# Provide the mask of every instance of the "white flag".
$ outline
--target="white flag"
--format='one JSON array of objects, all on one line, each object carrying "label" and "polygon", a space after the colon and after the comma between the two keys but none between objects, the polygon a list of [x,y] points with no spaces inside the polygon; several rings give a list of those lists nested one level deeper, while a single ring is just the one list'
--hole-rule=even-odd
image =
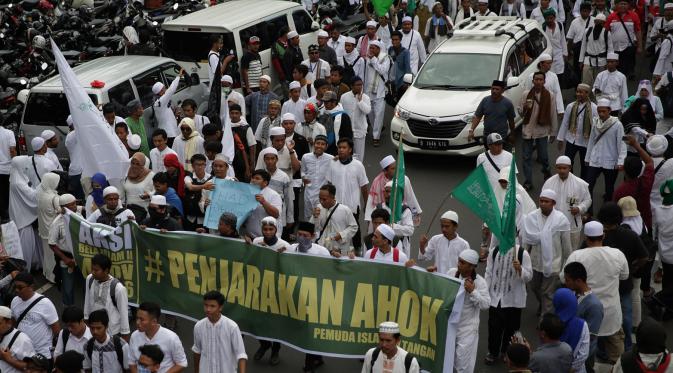
[{"label": "white flag", "polygon": [[[227,119],[224,123],[222,139],[222,154],[228,158],[229,162],[233,162],[235,154],[235,147],[232,129],[231,125],[231,121],[227,117]],[[245,139],[241,139],[241,141],[246,141]]]},{"label": "white flag", "polygon": [[52,49],[75,128],[75,134],[82,157],[81,161],[83,169],[82,176],[89,177],[98,172],[102,173],[109,179],[123,180],[126,176],[129,165],[128,153],[118,146],[118,138],[115,138],[103,116],[81,85],[76,75],[53,40],[51,40]]}]

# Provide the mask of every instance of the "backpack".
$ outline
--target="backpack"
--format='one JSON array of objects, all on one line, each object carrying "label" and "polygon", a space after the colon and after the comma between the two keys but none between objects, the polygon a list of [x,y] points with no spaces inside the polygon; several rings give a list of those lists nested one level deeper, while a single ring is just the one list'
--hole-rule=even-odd
[{"label": "backpack", "polygon": [[343,62],[344,66],[343,75],[342,81],[349,85],[350,86],[355,75],[354,67],[358,62],[360,60],[361,56],[358,55],[353,64],[349,64],[343,56],[342,57]]},{"label": "backpack", "polygon": [[[113,277],[110,286],[110,294],[111,300],[115,308],[117,308],[116,296],[115,293],[116,287],[120,282],[119,280]],[[93,284],[94,279],[93,276],[87,280],[87,290],[90,290]]]},{"label": "backpack", "polygon": [[[407,372],[409,372],[414,357],[411,353],[407,353],[404,360],[405,370]],[[370,372],[373,371],[373,367],[381,351],[380,347],[376,347],[373,352],[372,355],[371,365],[370,368]]]},{"label": "backpack", "polygon": [[[517,261],[520,263],[522,263],[524,248],[520,247],[518,250],[517,255]],[[499,246],[496,246],[493,250],[492,257],[492,261],[495,261],[496,256],[499,251]]]},{"label": "backpack", "polygon": [[[194,216],[201,217],[205,215],[202,213],[199,205],[202,195],[202,191],[194,192],[189,190],[185,187],[185,197],[183,205],[185,213],[185,216]],[[192,185],[200,186],[205,184],[213,178],[212,175],[203,182],[199,182],[192,178]],[[194,177],[193,175],[190,176]]]},{"label": "backpack", "polygon": [[[117,357],[117,359],[121,367],[123,372],[130,372],[124,369],[124,354],[120,336],[114,335],[112,339],[114,347]],[[86,342],[86,353],[90,361],[92,358],[94,343],[94,338],[92,338]]]},{"label": "backpack", "polygon": [[[400,250],[396,248],[393,248],[393,262],[398,263],[399,263],[399,256]],[[375,257],[378,252],[379,251],[377,247],[374,247],[371,252],[370,254],[370,258],[368,259],[375,259]]]}]

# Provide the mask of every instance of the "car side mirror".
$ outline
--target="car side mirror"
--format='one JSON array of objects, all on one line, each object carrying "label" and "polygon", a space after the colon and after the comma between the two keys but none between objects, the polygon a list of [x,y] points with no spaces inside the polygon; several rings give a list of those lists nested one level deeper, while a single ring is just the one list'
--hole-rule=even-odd
[{"label": "car side mirror", "polygon": [[311,27],[312,31],[316,31],[320,29],[320,25],[317,21],[313,21],[311,25]]},{"label": "car side mirror", "polygon": [[413,78],[413,74],[409,73],[405,74],[404,74],[403,78],[403,82],[407,84],[412,84]]},{"label": "car side mirror", "polygon": [[191,75],[190,73],[191,81],[192,85],[195,86],[200,84],[200,79],[198,74],[196,73],[192,73]]},{"label": "car side mirror", "polygon": [[518,86],[520,83],[520,81],[518,77],[509,77],[506,82],[506,86],[508,89],[514,87]]}]

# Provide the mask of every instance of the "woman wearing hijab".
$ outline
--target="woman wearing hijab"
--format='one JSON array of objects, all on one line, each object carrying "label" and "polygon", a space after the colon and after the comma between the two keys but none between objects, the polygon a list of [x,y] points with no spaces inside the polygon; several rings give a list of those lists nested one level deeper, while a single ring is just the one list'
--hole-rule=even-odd
[{"label": "woman wearing hijab", "polygon": [[147,212],[151,195],[154,194],[153,178],[154,174],[148,167],[149,161],[143,153],[139,152],[133,155],[130,159],[130,166],[123,185],[123,197],[128,209],[132,210],[134,214],[139,221],[143,220]]},{"label": "woman wearing hijab", "polygon": [[124,55],[135,54],[134,51],[135,47],[140,43],[139,38],[137,33],[135,29],[131,26],[126,26],[123,30],[123,34],[124,40],[122,41],[124,50]]},{"label": "woman wearing hijab", "polygon": [[664,116],[663,106],[660,97],[654,95],[652,85],[649,80],[643,80],[639,82],[637,91],[634,95],[629,97],[626,101],[624,105],[624,111],[626,111],[637,98],[641,98],[647,100],[650,104],[653,109],[655,116],[657,122],[663,120]]},{"label": "woman wearing hijab", "polygon": [[567,288],[560,288],[555,293],[553,299],[553,303],[556,314],[564,324],[564,330],[559,341],[569,344],[573,351],[573,356],[572,371],[576,373],[582,373],[586,372],[585,363],[589,355],[590,341],[590,335],[587,323],[582,319],[577,316],[577,298],[574,292]]},{"label": "woman wearing hijab", "polygon": [[37,186],[37,191],[38,232],[42,241],[43,255],[43,273],[46,279],[53,283],[56,280],[53,272],[55,265],[55,261],[53,253],[48,245],[49,231],[54,220],[60,212],[59,197],[57,190],[60,180],[59,175],[49,172],[42,177],[42,182]]},{"label": "woman wearing hijab", "polygon": [[175,138],[172,149],[177,154],[177,158],[180,163],[183,164],[186,171],[193,171],[191,164],[191,157],[195,154],[205,154],[204,144],[204,140],[196,130],[194,121],[190,118],[183,118],[179,126],[181,132],[181,136]]},{"label": "woman wearing hijab", "polygon": [[[637,140],[643,147],[649,134],[654,134],[656,130],[657,122],[654,112],[649,100],[641,98],[637,98],[632,103],[628,109],[624,112],[621,118],[621,122],[624,127],[624,133],[627,135],[631,135],[635,136]],[[631,155],[638,156],[638,154],[634,148],[628,146],[627,150]]]},{"label": "woman wearing hijab", "polygon": [[92,191],[87,198],[85,202],[85,210],[86,216],[89,216],[101,206],[105,204],[103,197],[103,191],[106,187],[110,185],[105,175],[101,173],[95,173],[91,178],[91,183]]},{"label": "woman wearing hijab", "polygon": [[168,154],[164,156],[164,164],[169,179],[168,186],[174,189],[178,195],[181,199],[185,197],[185,189],[184,185],[185,171],[182,165],[175,154]]},{"label": "woman wearing hijab", "polygon": [[42,246],[35,225],[37,218],[37,191],[29,185],[28,171],[32,169],[31,157],[26,156],[17,156],[11,159],[10,179],[9,214],[10,220],[16,224],[23,253],[23,258],[26,263],[26,271],[30,272],[31,269],[38,268],[42,265]]}]

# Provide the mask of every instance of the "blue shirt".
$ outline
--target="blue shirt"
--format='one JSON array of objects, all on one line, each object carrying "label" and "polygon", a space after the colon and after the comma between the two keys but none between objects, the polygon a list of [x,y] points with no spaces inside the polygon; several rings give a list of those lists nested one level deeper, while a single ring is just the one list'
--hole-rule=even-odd
[{"label": "blue shirt", "polygon": [[184,214],[182,202],[180,198],[172,187],[169,187],[165,195],[163,196],[166,198],[166,202],[177,210],[183,216],[185,215]]}]

